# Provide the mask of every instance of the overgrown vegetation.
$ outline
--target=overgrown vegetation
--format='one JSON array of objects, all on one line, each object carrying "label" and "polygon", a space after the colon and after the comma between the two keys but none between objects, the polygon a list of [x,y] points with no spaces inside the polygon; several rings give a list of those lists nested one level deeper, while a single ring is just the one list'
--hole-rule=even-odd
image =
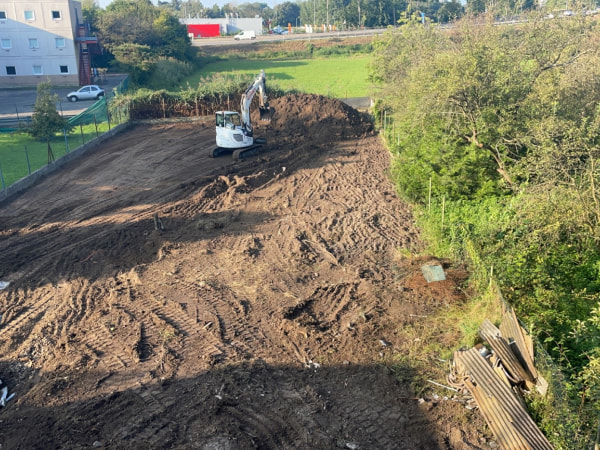
[{"label": "overgrown vegetation", "polygon": [[[481,270],[492,272],[505,299],[517,310],[519,316],[561,368],[567,379],[563,386],[571,407],[560,411],[551,400],[560,400],[555,389],[547,401],[534,401],[541,425],[557,448],[587,448],[600,415],[600,197],[600,139],[600,88],[596,81],[600,75],[598,41],[600,34],[596,22],[583,15],[553,21],[536,14],[517,26],[497,26],[492,12],[484,17],[465,19],[446,31],[414,22],[390,32],[375,42],[375,58],[371,68],[371,78],[381,85],[377,115],[385,120],[385,132],[393,158],[393,177],[403,197],[420,206],[420,219],[432,251],[441,256],[466,259]],[[430,191],[433,199],[431,209],[427,208]]]},{"label": "overgrown vegetation", "polygon": [[[226,110],[239,109],[241,95],[255,76],[241,76],[216,76],[197,84],[196,88],[190,88],[175,92],[170,92],[163,90],[155,91],[140,89],[132,95],[126,97],[129,108],[130,119],[143,119],[177,117],[209,116],[220,110]],[[276,98],[290,92],[281,90],[271,86],[268,93],[269,98]]]}]

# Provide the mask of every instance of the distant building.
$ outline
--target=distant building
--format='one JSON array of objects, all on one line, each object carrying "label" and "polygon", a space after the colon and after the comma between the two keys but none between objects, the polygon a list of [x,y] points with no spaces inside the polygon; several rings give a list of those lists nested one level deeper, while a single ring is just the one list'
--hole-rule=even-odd
[{"label": "distant building", "polygon": [[[210,19],[196,18],[180,19],[180,23],[185,24],[190,35],[194,38],[207,37],[218,35],[232,35],[242,31],[254,31],[257,36],[263,35],[263,23],[262,18],[258,17],[254,18],[240,18],[230,15],[225,18],[218,18]],[[217,34],[205,25],[219,25],[219,33]]]},{"label": "distant building", "polygon": [[100,51],[96,37],[91,37],[82,15],[81,2],[73,0],[0,0],[0,88],[33,86],[48,80],[55,85],[89,85],[93,80],[91,59],[93,54]]}]

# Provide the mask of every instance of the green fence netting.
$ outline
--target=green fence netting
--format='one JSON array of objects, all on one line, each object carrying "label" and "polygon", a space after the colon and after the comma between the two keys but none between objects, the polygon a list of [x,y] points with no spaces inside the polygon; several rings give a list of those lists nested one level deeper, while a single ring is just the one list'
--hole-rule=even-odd
[{"label": "green fence netting", "polygon": [[72,117],[68,121],[69,125],[73,126],[78,125],[84,125],[104,122],[108,121],[108,112],[107,101],[105,95],[99,100],[92,105],[84,111],[77,115]]}]

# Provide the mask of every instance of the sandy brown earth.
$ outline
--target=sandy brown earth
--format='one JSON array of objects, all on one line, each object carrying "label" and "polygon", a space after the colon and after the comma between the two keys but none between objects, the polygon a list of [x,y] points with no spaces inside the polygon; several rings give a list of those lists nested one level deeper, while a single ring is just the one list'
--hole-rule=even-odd
[{"label": "sandy brown earth", "polygon": [[406,356],[419,337],[405,331],[419,318],[461,298],[462,271],[446,266],[448,281],[427,285],[420,272],[421,260],[401,256],[419,251],[420,243],[409,207],[398,199],[386,174],[390,158],[367,119],[341,102],[301,94],[271,101],[277,112],[271,124],[256,124],[255,133],[270,142],[259,155],[237,163],[231,157],[209,158],[215,140],[211,121],[142,124],[113,138],[107,145],[48,178],[0,208],[0,280],[11,282],[0,294],[0,377],[15,396],[0,412],[0,448],[179,448],[234,449],[260,448],[437,449],[488,448],[482,421],[459,402],[436,397],[430,389],[413,390],[418,377]]}]

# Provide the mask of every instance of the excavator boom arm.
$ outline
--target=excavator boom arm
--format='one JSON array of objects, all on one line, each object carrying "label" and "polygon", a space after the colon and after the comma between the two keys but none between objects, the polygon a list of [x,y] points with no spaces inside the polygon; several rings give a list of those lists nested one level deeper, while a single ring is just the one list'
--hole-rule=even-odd
[{"label": "excavator boom arm", "polygon": [[259,92],[259,96],[260,102],[259,106],[261,119],[266,120],[270,120],[269,107],[266,92],[266,77],[263,69],[256,78],[252,84],[245,91],[241,98],[241,112],[242,126],[248,133],[252,134],[252,126],[250,114],[250,108],[252,100],[257,91]]}]

